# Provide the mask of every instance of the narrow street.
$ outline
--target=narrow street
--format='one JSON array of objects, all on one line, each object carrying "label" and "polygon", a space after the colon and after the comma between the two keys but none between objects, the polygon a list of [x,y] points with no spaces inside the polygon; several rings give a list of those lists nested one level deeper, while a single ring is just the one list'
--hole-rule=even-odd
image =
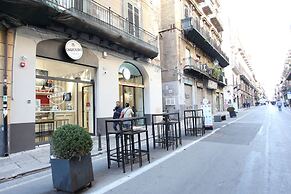
[{"label": "narrow street", "polygon": [[[281,112],[279,112],[276,106],[268,105],[266,106],[256,107],[241,113],[238,118],[233,120],[229,119],[227,123],[218,123],[215,131],[209,133],[204,137],[183,145],[180,149],[167,152],[163,150],[155,151],[152,155],[153,159],[151,163],[145,165],[141,168],[136,168],[134,171],[123,174],[120,169],[115,169],[107,170],[106,165],[106,159],[103,157],[93,159],[95,180],[92,187],[82,191],[86,193],[117,193],[122,194],[137,193],[141,194],[152,193],[183,193],[187,194],[196,193],[288,193],[291,189],[291,152],[290,147],[291,141],[291,111],[286,109]],[[43,172],[16,179],[0,184],[0,193],[56,193],[52,186],[51,175],[49,170]]]},{"label": "narrow street", "polygon": [[233,123],[228,125],[209,137],[178,154],[137,177],[111,190],[107,193],[120,193],[124,194],[129,193],[170,193],[174,194],[179,193],[252,193],[290,193],[291,187],[291,150],[289,149],[291,145],[291,111],[284,109],[280,113],[276,106],[270,105],[256,108],[252,110],[239,120]]}]

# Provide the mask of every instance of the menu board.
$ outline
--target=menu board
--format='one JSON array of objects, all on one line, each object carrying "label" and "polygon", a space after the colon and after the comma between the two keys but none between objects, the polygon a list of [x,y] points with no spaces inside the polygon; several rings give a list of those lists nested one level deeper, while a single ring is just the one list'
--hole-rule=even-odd
[{"label": "menu board", "polygon": [[207,99],[203,99],[203,102],[201,107],[203,110],[204,117],[205,119],[204,118],[205,122],[205,127],[213,127],[213,119],[212,110],[211,106],[212,107],[210,103],[209,104]]}]

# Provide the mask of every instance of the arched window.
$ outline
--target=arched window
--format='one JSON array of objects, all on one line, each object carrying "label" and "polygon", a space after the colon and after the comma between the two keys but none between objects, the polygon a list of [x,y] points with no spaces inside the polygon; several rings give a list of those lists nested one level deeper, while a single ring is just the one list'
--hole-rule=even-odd
[{"label": "arched window", "polygon": [[125,62],[120,65],[119,72],[119,92],[120,102],[124,107],[125,103],[129,103],[131,107],[132,107],[135,113],[134,117],[135,116],[143,116],[144,114],[144,82],[143,77],[141,73],[137,67],[130,63],[126,62]]},{"label": "arched window", "polygon": [[122,84],[127,84],[139,86],[143,86],[143,79],[142,75],[137,67],[130,63],[126,62],[125,62],[120,66],[119,71],[119,82]]}]

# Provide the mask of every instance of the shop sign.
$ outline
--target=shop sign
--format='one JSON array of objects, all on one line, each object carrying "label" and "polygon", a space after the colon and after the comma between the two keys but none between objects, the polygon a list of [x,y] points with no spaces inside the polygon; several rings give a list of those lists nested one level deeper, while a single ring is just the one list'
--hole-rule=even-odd
[{"label": "shop sign", "polygon": [[60,104],[64,103],[65,99],[64,97],[66,93],[64,91],[62,87],[56,85],[52,87],[50,87],[49,92],[50,93],[47,97],[50,101],[52,104],[57,105],[62,105]]},{"label": "shop sign", "polygon": [[208,80],[208,86],[207,84],[208,89],[212,89],[216,90],[218,87],[217,83],[211,80]]},{"label": "shop sign", "polygon": [[122,73],[122,74],[124,78],[124,79],[129,80],[131,76],[131,73],[129,69],[127,68],[123,68]]},{"label": "shop sign", "polygon": [[78,60],[82,57],[83,53],[83,50],[81,44],[75,40],[70,40],[66,43],[65,48],[65,50],[67,54],[70,58],[74,60]]}]

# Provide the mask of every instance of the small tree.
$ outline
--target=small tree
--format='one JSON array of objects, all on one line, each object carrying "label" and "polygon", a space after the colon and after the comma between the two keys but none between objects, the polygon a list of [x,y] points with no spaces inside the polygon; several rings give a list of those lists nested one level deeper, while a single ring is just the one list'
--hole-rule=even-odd
[{"label": "small tree", "polygon": [[52,152],[55,157],[61,159],[70,159],[74,157],[80,157],[89,154],[91,151],[93,146],[93,142],[91,138],[89,133],[83,128],[77,125],[73,125],[69,124],[68,125],[64,125],[56,129],[52,136]]}]

